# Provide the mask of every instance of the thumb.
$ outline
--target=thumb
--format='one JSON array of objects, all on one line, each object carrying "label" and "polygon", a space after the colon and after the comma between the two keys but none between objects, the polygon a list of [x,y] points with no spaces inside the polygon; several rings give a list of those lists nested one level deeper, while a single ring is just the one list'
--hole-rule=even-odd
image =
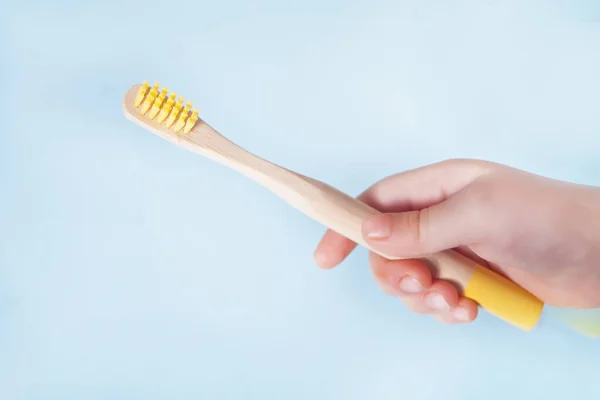
[{"label": "thumb", "polygon": [[363,221],[362,228],[362,234],[364,239],[373,249],[393,257],[404,258],[420,257],[471,243],[477,232],[477,219],[470,217],[471,211],[460,199],[454,197],[440,203],[418,210],[399,213],[387,213],[373,215]]}]

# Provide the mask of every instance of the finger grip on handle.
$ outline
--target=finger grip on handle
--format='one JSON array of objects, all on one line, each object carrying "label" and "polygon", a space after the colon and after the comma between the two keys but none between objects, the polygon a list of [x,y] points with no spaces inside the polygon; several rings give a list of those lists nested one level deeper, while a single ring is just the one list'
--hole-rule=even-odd
[{"label": "finger grip on handle", "polygon": [[[473,300],[489,313],[523,330],[531,330],[540,318],[544,303],[515,283],[491,270],[479,265],[471,259],[453,250],[449,250],[423,257],[431,267],[436,278],[452,282],[457,285],[461,295]],[[310,178],[303,177],[302,179],[317,189],[318,196],[303,195],[301,203],[297,203],[298,208],[340,234],[390,260],[399,259],[373,249],[362,237],[361,226],[365,218],[381,212],[366,204],[328,185]]]}]

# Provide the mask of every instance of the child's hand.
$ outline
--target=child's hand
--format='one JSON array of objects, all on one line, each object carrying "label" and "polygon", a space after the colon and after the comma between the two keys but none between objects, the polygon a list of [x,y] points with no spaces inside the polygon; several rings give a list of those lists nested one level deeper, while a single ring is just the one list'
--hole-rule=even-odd
[{"label": "child's hand", "polygon": [[[395,175],[378,182],[358,197],[363,201],[386,214],[373,217],[363,222],[363,235],[370,246],[392,256],[413,258],[453,248],[504,274],[551,306],[589,308],[600,307],[600,188],[572,184],[549,179],[493,163],[471,160],[451,160]],[[477,306],[471,299],[461,298],[450,283],[433,278],[423,261],[414,260],[389,261],[370,253],[370,266],[377,281],[385,292],[398,297],[414,312],[431,314],[446,323],[470,322],[477,316]],[[356,244],[329,230],[317,248],[315,259],[321,268],[331,268],[340,263],[354,248]]]}]

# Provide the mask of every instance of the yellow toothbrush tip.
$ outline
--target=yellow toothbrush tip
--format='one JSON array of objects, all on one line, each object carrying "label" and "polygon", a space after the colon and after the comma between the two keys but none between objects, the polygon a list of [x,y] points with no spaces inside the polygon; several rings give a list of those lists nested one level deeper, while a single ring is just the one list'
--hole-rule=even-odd
[{"label": "yellow toothbrush tip", "polygon": [[193,129],[199,118],[197,109],[193,109],[193,105],[190,100],[184,105],[184,97],[178,97],[174,91],[169,94],[169,90],[165,87],[160,90],[160,85],[157,81],[150,89],[149,83],[145,80],[140,87],[134,101],[134,105],[140,113],[172,130],[175,134],[180,132],[187,134]]}]

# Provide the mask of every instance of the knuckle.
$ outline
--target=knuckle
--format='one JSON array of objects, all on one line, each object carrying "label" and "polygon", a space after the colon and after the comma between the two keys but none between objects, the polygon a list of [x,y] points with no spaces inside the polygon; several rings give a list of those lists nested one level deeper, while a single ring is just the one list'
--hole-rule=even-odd
[{"label": "knuckle", "polygon": [[406,251],[412,255],[423,256],[427,251],[426,246],[429,228],[430,212],[431,211],[427,208],[420,210],[406,213],[405,216],[403,229],[407,235],[407,247]]},{"label": "knuckle", "polygon": [[421,242],[421,220],[422,210],[420,211],[409,212],[406,214],[405,225],[406,223],[405,229],[409,234],[411,238],[411,245],[417,247],[418,247]]},{"label": "knuckle", "polygon": [[462,167],[460,166],[469,167],[490,167],[491,163],[487,161],[475,159],[467,158],[450,158],[440,162],[440,165],[447,167]]},{"label": "knuckle", "polygon": [[429,208],[421,209],[418,213],[417,230],[417,240],[419,244],[425,252],[424,244],[428,242],[430,221],[431,213]]}]

